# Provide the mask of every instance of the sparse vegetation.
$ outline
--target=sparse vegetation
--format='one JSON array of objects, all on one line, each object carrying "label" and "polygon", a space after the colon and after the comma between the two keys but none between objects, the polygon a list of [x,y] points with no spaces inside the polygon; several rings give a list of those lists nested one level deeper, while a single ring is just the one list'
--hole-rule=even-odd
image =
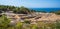
[{"label": "sparse vegetation", "polygon": [[54,13],[58,15],[60,15],[60,10],[56,11],[52,11],[49,13]]},{"label": "sparse vegetation", "polygon": [[56,22],[52,22],[48,23],[50,22],[46,22],[40,21],[42,22],[37,22],[37,24],[31,24],[30,21],[25,21],[24,23],[19,21],[17,22],[15,26],[11,26],[9,25],[10,21],[11,20],[5,17],[7,16],[4,15],[0,17],[0,29],[60,29],[60,21],[58,19]]}]

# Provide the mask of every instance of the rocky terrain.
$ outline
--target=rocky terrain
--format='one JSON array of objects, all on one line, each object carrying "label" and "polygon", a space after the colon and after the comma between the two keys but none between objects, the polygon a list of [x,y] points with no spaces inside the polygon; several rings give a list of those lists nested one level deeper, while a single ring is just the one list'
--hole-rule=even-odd
[{"label": "rocky terrain", "polygon": [[6,17],[11,19],[11,22],[15,22],[16,23],[18,21],[25,22],[23,21],[28,20],[32,22],[30,23],[36,23],[38,21],[43,21],[48,22],[46,21],[50,22],[53,21],[60,20],[60,15],[57,15],[53,13],[39,13],[27,14],[16,14],[9,12],[4,13],[8,16]]}]

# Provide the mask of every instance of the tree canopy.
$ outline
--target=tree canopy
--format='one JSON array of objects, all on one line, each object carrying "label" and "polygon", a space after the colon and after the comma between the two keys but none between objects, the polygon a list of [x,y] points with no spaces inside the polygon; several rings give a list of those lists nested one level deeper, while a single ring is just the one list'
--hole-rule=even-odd
[{"label": "tree canopy", "polygon": [[3,12],[10,11],[14,11],[12,12],[22,14],[20,13],[24,14],[27,14],[33,12],[35,10],[30,10],[30,9],[23,6],[19,7],[11,6],[0,5],[0,10],[5,11]]}]

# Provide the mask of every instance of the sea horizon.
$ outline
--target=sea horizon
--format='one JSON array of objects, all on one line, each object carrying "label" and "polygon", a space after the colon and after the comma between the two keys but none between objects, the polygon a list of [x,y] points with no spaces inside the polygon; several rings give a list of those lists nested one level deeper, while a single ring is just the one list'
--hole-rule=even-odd
[{"label": "sea horizon", "polygon": [[55,11],[59,11],[60,9],[60,8],[29,8],[29,9],[37,11],[37,12],[42,11],[48,12]]}]

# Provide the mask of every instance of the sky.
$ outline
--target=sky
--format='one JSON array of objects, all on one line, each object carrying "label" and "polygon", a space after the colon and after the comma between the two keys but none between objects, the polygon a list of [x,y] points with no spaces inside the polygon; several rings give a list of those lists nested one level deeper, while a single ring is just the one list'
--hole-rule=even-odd
[{"label": "sky", "polygon": [[20,6],[18,7],[23,6],[31,8],[60,8],[60,0],[0,0],[0,5],[9,5],[18,6]]}]

